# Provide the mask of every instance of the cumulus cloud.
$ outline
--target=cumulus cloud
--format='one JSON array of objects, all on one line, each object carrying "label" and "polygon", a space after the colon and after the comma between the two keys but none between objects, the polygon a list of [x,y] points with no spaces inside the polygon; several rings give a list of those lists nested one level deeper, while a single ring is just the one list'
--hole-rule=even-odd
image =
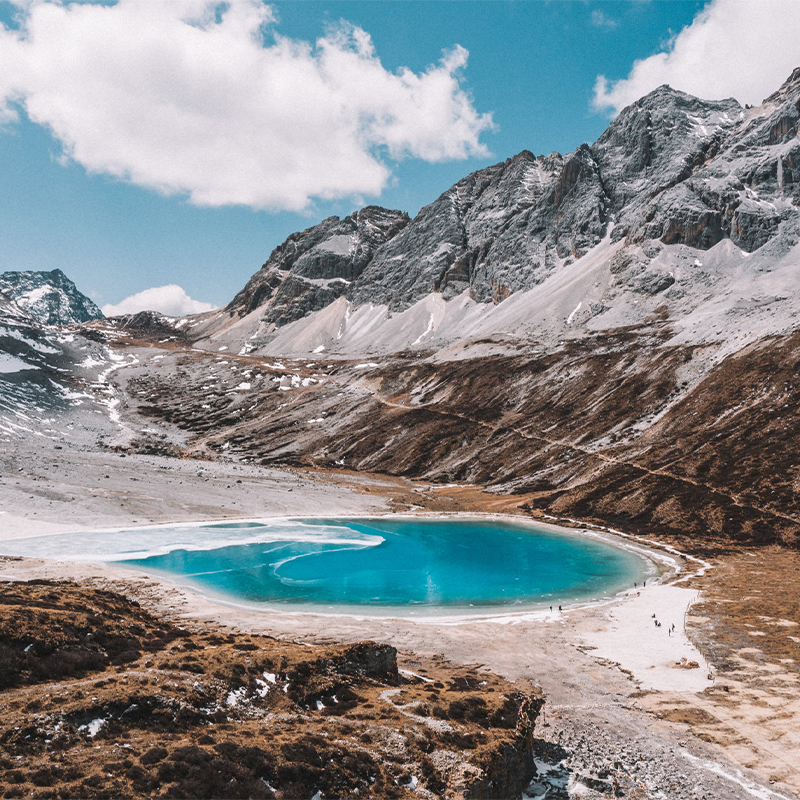
[{"label": "cumulus cloud", "polygon": [[212,304],[192,299],[181,286],[173,284],[150,288],[137,293],[126,298],[117,304],[105,304],[101,310],[106,317],[137,313],[146,310],[152,310],[168,316],[180,316],[208,311],[215,307]]},{"label": "cumulus cloud", "polygon": [[0,27],[0,122],[14,119],[21,105],[32,121],[47,127],[62,144],[65,155],[93,173],[105,173],[166,194],[185,194],[192,203],[204,206],[245,205],[261,209],[302,210],[315,198],[326,199],[379,194],[391,177],[390,160],[411,157],[434,161],[486,154],[480,135],[492,126],[491,114],[479,114],[461,80],[468,53],[457,44],[424,72],[385,70],[366,31],[342,22],[313,44],[281,36],[272,10],[260,0],[119,0],[114,5],[63,3],[58,0],[13,0],[18,8],[19,30]]},{"label": "cumulus cloud", "polygon": [[740,103],[758,104],[781,85],[800,63],[800,6],[796,0],[714,0],[696,15],[692,23],[679,32],[663,51],[635,62],[627,78],[610,83],[602,74],[595,84],[594,105],[597,110],[611,110],[615,113],[665,82],[676,89],[707,99],[736,98]]}]

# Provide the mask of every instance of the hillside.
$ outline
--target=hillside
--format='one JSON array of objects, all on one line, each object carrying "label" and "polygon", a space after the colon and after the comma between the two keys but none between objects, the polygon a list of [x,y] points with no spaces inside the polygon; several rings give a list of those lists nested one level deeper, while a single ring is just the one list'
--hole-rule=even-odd
[{"label": "hillside", "polygon": [[231,455],[262,464],[288,464],[384,473],[444,483],[459,482],[517,495],[531,512],[593,520],[625,529],[678,537],[684,546],[736,541],[798,544],[800,465],[795,455],[800,292],[800,69],[758,108],[742,108],[733,100],[709,103],[662,86],[622,112],[597,141],[570,154],[536,157],[527,152],[463,179],[411,220],[400,212],[368,207],[343,220],[332,218],[286,240],[225,309],[178,323],[192,349],[169,354],[160,374],[140,370],[127,388],[130,408],[190,431],[194,452]]}]

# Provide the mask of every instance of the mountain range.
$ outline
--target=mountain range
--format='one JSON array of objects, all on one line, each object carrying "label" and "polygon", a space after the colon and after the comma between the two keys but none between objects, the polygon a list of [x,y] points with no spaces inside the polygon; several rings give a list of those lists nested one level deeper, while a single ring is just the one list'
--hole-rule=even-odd
[{"label": "mountain range", "polygon": [[425,352],[501,334],[540,343],[643,324],[655,316],[682,343],[728,341],[732,335],[759,336],[787,328],[796,313],[800,182],[800,68],[758,108],[744,108],[734,100],[704,101],[663,85],[624,110],[593,145],[583,145],[569,155],[523,153],[463,178],[411,220],[404,212],[369,206],[343,219],[332,217],[285,240],[224,310],[206,315],[193,329],[198,346],[245,348],[247,352],[284,355],[323,352],[347,355],[396,352],[408,348]]},{"label": "mountain range", "polygon": [[[139,352],[135,366],[115,372],[115,406],[140,427],[156,417],[189,435],[188,452],[205,457],[388,473],[432,481],[480,486],[500,495],[515,494],[530,512],[585,519],[638,531],[658,530],[715,541],[734,539],[795,544],[800,534],[800,463],[796,464],[800,300],[800,75],[800,68],[759,107],[741,107],[735,100],[703,101],[663,85],[624,110],[596,142],[566,155],[525,152],[465,177],[415,216],[370,205],[343,219],[332,217],[285,240],[225,308],[177,320],[151,312],[81,325],[100,354],[143,340],[163,349],[157,369]],[[32,301],[44,290],[29,273],[6,291],[28,309],[4,312],[50,319],[51,306]],[[127,426],[112,443],[116,448],[143,446]],[[75,302],[71,323],[92,307]],[[57,270],[48,281],[65,285]]]},{"label": "mountain range", "polygon": [[[531,512],[585,519],[641,532],[657,529],[680,538],[796,543],[800,534],[800,466],[793,455],[800,426],[796,417],[800,295],[800,68],[759,107],[741,107],[735,100],[703,101],[663,85],[624,110],[596,142],[565,156],[524,153],[466,177],[411,219],[403,213],[369,206],[344,219],[330,218],[285,240],[226,308],[176,323],[194,350],[213,353],[213,373],[186,368],[180,391],[150,375],[145,400],[131,398],[139,413],[176,423],[193,433],[197,448],[259,461],[382,472],[515,494]],[[231,353],[247,361],[247,378],[218,368]]]}]

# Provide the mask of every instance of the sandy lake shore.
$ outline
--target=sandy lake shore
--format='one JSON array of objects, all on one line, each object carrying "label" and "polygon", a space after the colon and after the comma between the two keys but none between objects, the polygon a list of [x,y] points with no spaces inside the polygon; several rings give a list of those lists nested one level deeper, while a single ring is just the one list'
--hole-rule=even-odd
[{"label": "sandy lake shore", "polygon": [[[707,564],[640,541],[660,559],[664,579],[629,591],[612,602],[537,613],[472,620],[417,620],[264,611],[221,603],[161,579],[102,564],[7,558],[0,560],[0,580],[9,581],[45,578],[69,579],[122,591],[148,608],[191,625],[208,625],[317,643],[350,642],[372,639],[397,646],[407,668],[413,669],[415,654],[438,655],[454,662],[477,665],[510,679],[526,678],[542,687],[547,697],[544,720],[536,734],[572,752],[576,763],[590,765],[617,752],[639,759],[642,797],[781,798],[800,791],[797,661],[789,655],[774,659],[766,645],[770,634],[794,637],[794,620],[762,611],[764,635],[750,637],[758,657],[733,644],[726,650],[715,632],[725,621],[725,592],[742,574],[726,568],[731,558],[749,559],[768,571],[771,558],[734,551]],[[34,438],[3,450],[0,486],[0,542],[21,537],[172,522],[277,516],[383,514],[395,511],[512,512],[511,500],[481,494],[477,487],[436,487],[386,477],[272,469],[222,460],[213,462],[116,453],[84,440]],[[739,659],[731,670],[731,653]]]}]

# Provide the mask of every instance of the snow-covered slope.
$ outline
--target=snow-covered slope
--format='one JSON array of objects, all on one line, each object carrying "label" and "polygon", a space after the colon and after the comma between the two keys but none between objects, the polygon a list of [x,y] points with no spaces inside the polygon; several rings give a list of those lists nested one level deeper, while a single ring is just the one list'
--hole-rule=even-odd
[{"label": "snow-covered slope", "polygon": [[70,331],[45,325],[0,292],[0,444],[12,437],[33,435],[45,437],[64,436],[68,423],[64,412],[84,407],[94,420],[96,412],[113,419],[116,400],[105,381],[108,371],[125,359],[103,343],[93,341]]},{"label": "snow-covered slope", "polygon": [[80,323],[102,318],[103,314],[91,300],[80,292],[72,281],[59,268],[51,271],[38,271],[7,272],[0,274],[0,291],[40,322],[51,325]]}]

